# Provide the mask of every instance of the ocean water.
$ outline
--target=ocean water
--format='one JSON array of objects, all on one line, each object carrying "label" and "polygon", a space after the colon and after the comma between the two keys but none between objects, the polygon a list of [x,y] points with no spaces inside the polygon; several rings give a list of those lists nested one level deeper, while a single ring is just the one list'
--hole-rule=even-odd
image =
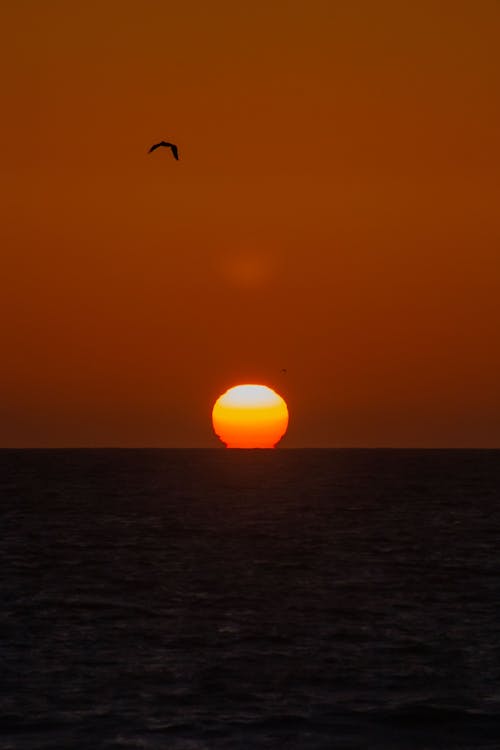
[{"label": "ocean water", "polygon": [[415,750],[500,747],[500,451],[381,451],[289,450],[259,451],[91,450],[87,451],[0,451],[0,750],[130,748],[181,750],[340,749]]}]

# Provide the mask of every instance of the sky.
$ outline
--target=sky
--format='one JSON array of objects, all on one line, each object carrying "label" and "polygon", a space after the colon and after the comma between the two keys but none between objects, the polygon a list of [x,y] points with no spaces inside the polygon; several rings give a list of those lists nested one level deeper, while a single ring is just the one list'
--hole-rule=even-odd
[{"label": "sky", "polygon": [[[228,387],[241,383],[261,383],[276,389],[287,401],[291,420],[282,447],[500,447],[500,144],[500,5],[497,0],[264,0],[182,0],[6,0],[0,12],[4,37],[1,51],[3,115],[1,119],[0,438],[1,447],[146,446],[171,447],[217,447],[210,416],[213,403]],[[149,145],[163,138],[179,144],[180,162],[163,149],[147,155]]]}]

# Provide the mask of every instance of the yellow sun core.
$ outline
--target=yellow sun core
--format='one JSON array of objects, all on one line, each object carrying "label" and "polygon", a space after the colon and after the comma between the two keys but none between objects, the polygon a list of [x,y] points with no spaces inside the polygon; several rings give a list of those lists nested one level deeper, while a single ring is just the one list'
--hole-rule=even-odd
[{"label": "yellow sun core", "polygon": [[269,387],[262,385],[246,384],[232,387],[219,397],[215,403],[212,413],[212,420],[215,433],[228,448],[273,448],[286,432],[288,424],[288,410],[284,399]]}]

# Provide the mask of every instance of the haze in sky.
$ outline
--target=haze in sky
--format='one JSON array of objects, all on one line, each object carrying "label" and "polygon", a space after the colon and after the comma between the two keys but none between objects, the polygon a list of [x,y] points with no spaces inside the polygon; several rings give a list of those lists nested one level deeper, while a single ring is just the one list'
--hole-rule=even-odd
[{"label": "haze in sky", "polygon": [[[2,343],[0,446],[217,446],[210,415],[217,396],[238,383],[262,383],[275,389],[287,401],[291,422],[282,446],[500,446],[500,257],[499,172],[500,6],[495,0],[467,1],[333,0],[232,2],[128,0],[7,0],[2,9],[3,102],[0,241],[2,248],[0,339]],[[179,145],[179,162],[164,148],[148,156],[149,146],[163,140]]]}]

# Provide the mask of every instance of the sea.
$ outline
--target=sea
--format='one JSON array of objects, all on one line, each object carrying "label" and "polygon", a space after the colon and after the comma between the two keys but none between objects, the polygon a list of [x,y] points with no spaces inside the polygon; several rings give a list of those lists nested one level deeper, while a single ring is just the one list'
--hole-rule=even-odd
[{"label": "sea", "polygon": [[0,750],[142,749],[147,750],[440,750],[500,748],[500,450],[216,450],[0,450]]}]

